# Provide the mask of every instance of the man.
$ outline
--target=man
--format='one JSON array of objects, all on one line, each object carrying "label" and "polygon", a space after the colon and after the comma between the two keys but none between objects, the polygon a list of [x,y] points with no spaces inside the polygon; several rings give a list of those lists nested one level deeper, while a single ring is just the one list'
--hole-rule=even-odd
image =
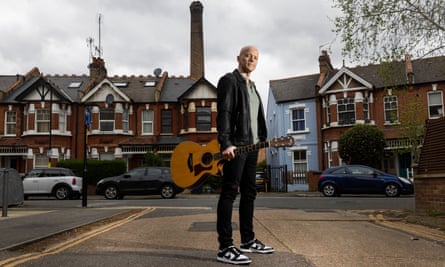
[{"label": "man", "polygon": [[[260,141],[265,141],[267,132],[262,102],[254,84],[250,79],[250,74],[255,70],[258,60],[258,49],[253,46],[247,46],[242,48],[237,58],[238,68],[222,77],[218,82],[217,91],[217,106],[218,112],[217,119],[218,139],[223,156],[227,161],[223,166],[223,180],[217,208],[217,227],[219,246],[217,261],[234,264],[249,264],[252,259],[242,254],[243,252],[268,253],[274,252],[273,248],[266,246],[256,238],[253,229],[254,201],[256,197],[256,188],[255,181],[258,151],[237,154],[236,147],[254,144]],[[240,194],[239,215],[241,242],[240,250],[233,245],[232,232],[232,214],[233,204],[239,189]]]}]

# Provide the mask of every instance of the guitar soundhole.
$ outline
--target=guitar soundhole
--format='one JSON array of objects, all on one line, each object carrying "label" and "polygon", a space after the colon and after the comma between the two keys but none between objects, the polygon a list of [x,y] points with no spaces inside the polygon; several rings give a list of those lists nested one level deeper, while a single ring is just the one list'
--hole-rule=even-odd
[{"label": "guitar soundhole", "polygon": [[204,153],[202,157],[202,160],[201,160],[204,165],[210,165],[212,162],[213,158],[212,153],[206,152],[208,153]]}]

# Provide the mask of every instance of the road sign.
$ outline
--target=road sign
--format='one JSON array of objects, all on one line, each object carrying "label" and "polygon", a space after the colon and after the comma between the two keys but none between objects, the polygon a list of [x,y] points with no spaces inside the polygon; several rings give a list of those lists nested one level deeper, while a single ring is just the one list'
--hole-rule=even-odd
[{"label": "road sign", "polygon": [[85,124],[86,126],[90,126],[92,121],[92,115],[90,107],[87,106],[85,109],[84,116]]}]

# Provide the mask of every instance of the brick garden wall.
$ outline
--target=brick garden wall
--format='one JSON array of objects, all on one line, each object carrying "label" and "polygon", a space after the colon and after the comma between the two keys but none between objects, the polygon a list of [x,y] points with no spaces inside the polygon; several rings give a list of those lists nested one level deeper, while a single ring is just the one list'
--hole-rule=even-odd
[{"label": "brick garden wall", "polygon": [[419,175],[415,176],[414,182],[415,186],[415,204],[416,212],[421,213],[427,213],[430,211],[438,211],[445,212],[445,173],[441,175]]}]

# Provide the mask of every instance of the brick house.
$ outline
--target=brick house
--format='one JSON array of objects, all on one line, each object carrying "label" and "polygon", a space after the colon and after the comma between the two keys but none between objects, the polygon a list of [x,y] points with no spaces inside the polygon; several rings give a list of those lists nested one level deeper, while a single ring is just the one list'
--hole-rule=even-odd
[{"label": "brick house", "polygon": [[[382,161],[382,170],[399,176],[412,177],[412,162],[418,158],[423,138],[423,128],[425,120],[442,118],[444,114],[445,68],[445,56],[412,60],[408,55],[404,61],[374,65],[351,67],[342,66],[339,70],[333,68],[328,53],[324,50],[319,58],[320,73],[270,81],[270,87],[267,116],[268,126],[273,132],[271,138],[283,135],[292,135],[295,139],[294,147],[281,150],[268,150],[268,164],[286,165],[288,170],[299,168],[311,171],[320,171],[332,166],[343,164],[338,152],[338,140],[345,131],[358,124],[367,124],[374,125],[382,130],[386,140],[385,155]],[[316,141],[312,140],[315,135]]]},{"label": "brick house", "polygon": [[344,66],[338,70],[330,68],[329,58],[326,52],[319,59],[320,67],[320,78],[316,87],[318,91],[320,112],[320,134],[319,139],[321,160],[320,165],[322,169],[342,163],[337,151],[339,136],[355,124],[369,124],[374,125],[382,130],[386,139],[385,156],[382,163],[382,170],[404,177],[412,176],[412,165],[413,159],[418,157],[417,150],[411,148],[420,148],[422,144],[423,133],[422,132],[424,121],[443,117],[445,82],[445,56],[412,60],[408,55],[403,62],[393,62],[389,64],[370,65],[361,67],[349,68]]},{"label": "brick house", "polygon": [[[190,5],[191,22],[190,76],[185,77],[169,76],[167,72],[156,69],[154,75],[108,76],[104,58],[92,57],[89,66],[89,75],[42,75],[37,67],[22,75],[0,75],[0,166],[16,168],[20,173],[25,173],[35,167],[42,166],[55,166],[57,161],[65,159],[83,159],[86,146],[88,158],[101,160],[112,159],[121,159],[126,161],[128,169],[140,166],[146,152],[158,152],[168,162],[175,146],[183,140],[190,140],[204,144],[216,138],[216,87],[204,78],[204,62],[202,20],[203,5],[197,0]],[[86,133],[85,120],[92,119]]]}]

